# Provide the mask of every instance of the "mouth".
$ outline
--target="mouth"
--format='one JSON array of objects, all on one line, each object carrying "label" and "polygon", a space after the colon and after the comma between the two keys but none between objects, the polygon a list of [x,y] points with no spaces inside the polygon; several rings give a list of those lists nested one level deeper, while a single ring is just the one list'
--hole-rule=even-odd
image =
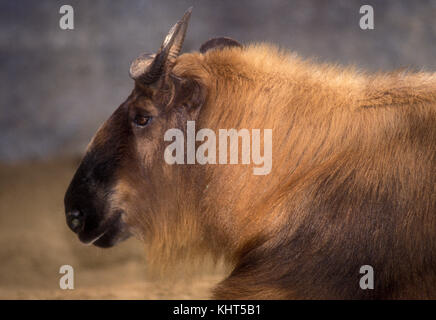
[{"label": "mouth", "polygon": [[94,245],[101,248],[107,248],[112,247],[121,242],[129,238],[131,234],[127,226],[122,219],[123,212],[117,212],[112,216],[102,223],[97,225],[93,225],[92,228],[85,228],[78,233],[78,237],[81,242],[88,245]]}]

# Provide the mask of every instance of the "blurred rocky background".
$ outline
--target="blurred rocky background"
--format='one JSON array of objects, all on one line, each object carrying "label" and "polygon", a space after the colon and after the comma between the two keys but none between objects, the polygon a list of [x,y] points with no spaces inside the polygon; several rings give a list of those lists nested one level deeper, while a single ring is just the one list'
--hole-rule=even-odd
[{"label": "blurred rocky background", "polygon": [[[103,299],[126,298],[191,298],[202,299],[210,296],[210,288],[224,276],[219,273],[208,274],[197,280],[178,284],[156,281],[147,277],[142,245],[135,238],[108,250],[82,245],[66,226],[63,205],[64,193],[88,142],[100,125],[128,95],[134,84],[128,75],[129,63],[141,53],[156,51],[169,29],[192,4],[194,9],[184,47],[184,51],[197,50],[204,41],[214,36],[230,36],[244,43],[266,41],[321,61],[353,65],[371,71],[387,71],[403,67],[436,71],[436,0],[407,1],[403,0],[368,1],[348,0],[333,1],[317,0],[225,0],[221,1],[109,0],[0,0],[0,285],[0,299],[92,298]],[[65,264],[73,265],[75,272],[75,290],[59,290],[59,267]],[[73,6],[75,15],[75,30],[61,30],[59,26],[59,9],[64,3]],[[361,30],[359,8],[366,3],[374,7],[375,30]]]}]

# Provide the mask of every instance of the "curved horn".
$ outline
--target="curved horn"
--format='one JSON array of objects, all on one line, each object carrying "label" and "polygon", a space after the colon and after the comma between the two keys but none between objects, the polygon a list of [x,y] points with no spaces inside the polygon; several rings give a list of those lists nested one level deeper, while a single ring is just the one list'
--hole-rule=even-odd
[{"label": "curved horn", "polygon": [[162,76],[169,73],[174,65],[182,47],[192,10],[192,7],[186,11],[184,15],[170,30],[162,44],[157,54],[153,55],[148,54],[144,54],[134,60],[130,67],[130,77],[135,80],[141,82],[142,84],[149,85],[158,81]]}]

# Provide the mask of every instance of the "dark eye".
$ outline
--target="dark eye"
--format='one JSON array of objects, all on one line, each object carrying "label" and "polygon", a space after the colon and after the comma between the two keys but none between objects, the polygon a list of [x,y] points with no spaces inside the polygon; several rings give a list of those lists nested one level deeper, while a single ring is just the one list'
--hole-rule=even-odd
[{"label": "dark eye", "polygon": [[140,127],[144,127],[145,126],[150,122],[151,118],[152,117],[148,116],[137,114],[134,118],[133,120],[134,124]]}]

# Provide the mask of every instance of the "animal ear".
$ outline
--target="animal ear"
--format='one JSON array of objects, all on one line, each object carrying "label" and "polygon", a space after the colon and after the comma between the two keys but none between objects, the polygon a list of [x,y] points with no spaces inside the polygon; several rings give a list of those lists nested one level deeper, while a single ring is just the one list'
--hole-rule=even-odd
[{"label": "animal ear", "polygon": [[130,67],[130,77],[140,84],[147,86],[158,86],[163,83],[172,70],[182,47],[192,10],[192,7],[186,11],[184,15],[170,30],[163,42],[159,50],[156,54],[143,54],[133,61]]},{"label": "animal ear", "polygon": [[189,111],[195,111],[200,109],[204,103],[206,99],[207,92],[205,86],[199,82],[193,79],[189,78],[179,78],[171,76],[173,78],[174,92],[172,101],[172,105],[177,106],[184,106]]},{"label": "animal ear", "polygon": [[237,41],[233,39],[226,37],[220,37],[218,38],[214,38],[207,41],[201,45],[200,50],[201,53],[204,53],[210,50],[219,49],[221,49],[227,47],[238,47],[242,48],[242,45]]}]

